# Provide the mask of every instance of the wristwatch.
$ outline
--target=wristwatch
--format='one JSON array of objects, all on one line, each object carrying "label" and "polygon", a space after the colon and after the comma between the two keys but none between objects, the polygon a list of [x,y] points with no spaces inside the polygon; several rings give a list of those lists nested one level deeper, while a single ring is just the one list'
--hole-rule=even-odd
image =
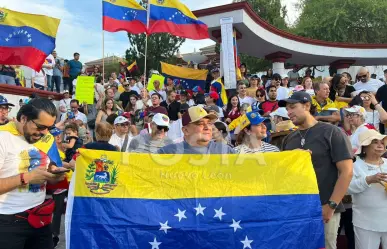
[{"label": "wristwatch", "polygon": [[24,173],[21,173],[20,176],[20,181],[23,186],[27,185],[28,184],[25,180],[24,175]]},{"label": "wristwatch", "polygon": [[333,201],[328,201],[328,205],[331,209],[335,210],[337,208],[338,204]]}]

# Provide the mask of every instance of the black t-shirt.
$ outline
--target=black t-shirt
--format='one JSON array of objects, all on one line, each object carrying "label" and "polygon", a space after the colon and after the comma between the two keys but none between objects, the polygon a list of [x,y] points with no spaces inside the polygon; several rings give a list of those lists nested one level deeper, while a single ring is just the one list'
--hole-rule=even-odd
[{"label": "black t-shirt", "polygon": [[[349,159],[352,159],[351,146],[348,138],[341,129],[328,123],[318,122],[316,125],[305,131],[297,130],[288,135],[283,141],[282,150],[287,151],[297,149],[312,150],[312,162],[316,174],[320,195],[321,204],[324,205],[329,201],[332,194],[338,178],[338,170],[336,166],[337,162]],[[301,137],[300,132],[306,141],[303,149],[301,145]],[[336,211],[344,211],[343,205],[339,205]]]},{"label": "black t-shirt", "polygon": [[175,121],[178,120],[178,114],[180,111],[181,103],[176,101],[175,101],[168,105],[166,101],[164,101],[159,105],[166,108],[168,113],[168,117],[169,117],[171,121]]},{"label": "black t-shirt", "polygon": [[[381,104],[383,108],[383,109],[387,111],[387,86],[386,84],[379,88],[376,94],[376,98]],[[385,129],[384,124],[380,123],[379,130],[381,134],[383,134],[385,133]]]},{"label": "black t-shirt", "polygon": [[122,102],[122,108],[124,108],[125,109],[128,104],[130,100],[130,96],[134,95],[139,96],[137,92],[132,90],[128,92],[125,92],[121,93],[119,100],[120,101]]},{"label": "black t-shirt", "polygon": [[92,142],[85,145],[84,148],[89,149],[95,150],[112,151],[118,151],[116,147],[112,145],[107,142],[102,141],[98,141],[96,142]]},{"label": "black t-shirt", "polygon": [[[351,93],[356,91],[354,87],[349,85],[347,85],[345,89],[345,91],[342,97],[347,98],[352,98]],[[333,101],[335,101],[336,97],[336,90],[332,89],[330,89],[329,98]]]}]

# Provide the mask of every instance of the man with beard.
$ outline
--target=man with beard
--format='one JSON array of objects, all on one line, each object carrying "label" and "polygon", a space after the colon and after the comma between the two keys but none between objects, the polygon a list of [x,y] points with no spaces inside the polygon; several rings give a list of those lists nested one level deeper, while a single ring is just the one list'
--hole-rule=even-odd
[{"label": "man with beard", "polygon": [[361,92],[362,91],[367,91],[371,92],[375,95],[379,88],[383,86],[385,84],[379,80],[375,79],[371,79],[369,71],[366,67],[362,67],[358,72],[357,77],[358,77],[360,81],[353,85],[356,91],[357,92],[353,92],[357,94]]},{"label": "man with beard", "polygon": [[47,182],[54,183],[64,179],[63,171],[54,166],[50,165],[50,161],[46,154],[36,148],[33,144],[39,141],[48,131],[54,124],[56,117],[56,108],[50,100],[46,99],[34,99],[21,108],[17,115],[17,120],[1,127],[0,136],[0,237],[1,248],[51,249],[53,248],[53,243],[50,225],[51,221],[50,215],[47,222],[42,215],[39,224],[40,228],[34,228],[28,219],[29,215],[28,211],[35,208],[39,209],[40,205],[52,205],[51,202],[45,202]]},{"label": "man with beard", "polygon": [[168,145],[158,150],[158,154],[235,154],[235,151],[229,146],[225,144],[212,141],[212,131],[213,123],[218,117],[214,114],[209,114],[201,107],[197,106],[193,106],[188,109],[182,116],[182,130],[184,134],[184,141],[180,143]]},{"label": "man with beard", "polygon": [[158,149],[159,149],[174,142],[166,136],[169,129],[169,118],[164,114],[158,113],[153,116],[152,121],[150,125],[150,134],[141,134],[133,138],[129,146],[129,152],[140,153],[156,153]]},{"label": "man with beard", "polygon": [[261,116],[268,117],[269,117],[271,112],[273,112],[278,109],[277,92],[277,87],[272,85],[267,88],[267,90],[268,100],[267,100],[263,102],[259,105],[259,108],[261,111],[262,109],[264,114]]},{"label": "man with beard", "polygon": [[0,126],[3,125],[7,124],[9,121],[8,116],[10,109],[10,107],[14,107],[15,105],[8,103],[7,99],[1,95],[0,96]]},{"label": "man with beard", "polygon": [[316,174],[320,195],[325,234],[325,244],[327,249],[336,249],[337,234],[340,221],[340,212],[346,211],[341,201],[346,193],[353,174],[352,157],[351,146],[347,137],[338,127],[330,124],[316,121],[311,112],[314,113],[311,96],[308,93],[302,91],[294,93],[290,98],[279,101],[279,107],[286,107],[290,119],[299,129],[293,132],[286,137],[283,142],[282,149],[285,151],[301,149],[310,151],[313,165]]}]

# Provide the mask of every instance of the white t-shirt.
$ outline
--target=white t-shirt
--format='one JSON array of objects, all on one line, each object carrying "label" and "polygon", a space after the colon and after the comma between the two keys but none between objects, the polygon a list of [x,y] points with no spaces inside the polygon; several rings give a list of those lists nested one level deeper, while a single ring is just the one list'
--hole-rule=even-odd
[{"label": "white t-shirt", "polygon": [[[8,132],[0,132],[0,178],[5,178],[28,172],[37,167],[47,168],[50,161],[48,157],[39,153],[39,151],[25,140],[24,136],[15,136]],[[30,184],[25,186],[19,187],[7,193],[0,195],[0,214],[16,214],[37,206],[44,202],[46,194],[46,188],[45,184]]]},{"label": "white t-shirt", "polygon": [[382,172],[387,172],[387,160],[383,158],[382,159],[384,163],[381,165],[374,165],[365,163],[362,159],[358,158],[357,159],[353,166],[353,177],[349,186],[348,193],[352,195],[353,205],[352,207],[353,211],[353,224],[357,227],[376,232],[387,232],[387,201],[385,188],[379,183],[367,185],[366,177]]},{"label": "white t-shirt", "polygon": [[60,106],[65,106],[67,111],[71,111],[71,108],[70,103],[72,99],[70,98],[68,99],[64,99],[60,100],[59,105]]},{"label": "white t-shirt", "polygon": [[161,95],[163,99],[164,102],[167,98],[166,92],[163,90],[158,91],[154,90],[153,90],[148,94],[151,96],[153,95],[151,94],[157,93]]},{"label": "white t-shirt", "polygon": [[137,92],[139,96],[141,92],[139,87],[135,85],[132,87],[131,85],[130,89]]},{"label": "white t-shirt", "polygon": [[52,69],[43,68],[44,72],[45,70],[46,75],[51,75],[52,77],[53,73],[53,69],[55,65],[55,59],[52,54],[51,54],[47,56],[45,61],[44,65],[51,65],[52,67]]},{"label": "white t-shirt", "polygon": [[33,70],[32,73],[31,77],[34,78],[34,82],[32,83],[37,84],[43,86],[45,86],[45,80],[46,76],[44,72],[41,70],[38,72],[37,72]]},{"label": "white t-shirt", "polygon": [[[121,149],[123,145],[125,140],[125,136],[121,137],[120,138],[117,134],[113,134],[109,141],[109,145],[110,144],[114,146],[117,146]],[[133,138],[133,136],[130,132],[128,135],[128,142],[126,147],[125,152],[129,152],[129,147],[130,143]]]},{"label": "white t-shirt", "polygon": [[100,97],[99,98],[99,93],[100,93],[104,94],[105,90],[104,86],[101,84],[97,83],[95,84],[96,88],[95,90],[94,88],[94,94],[96,101],[98,101]]},{"label": "white t-shirt", "polygon": [[282,87],[282,86],[278,88],[277,93],[277,100],[281,100],[286,99],[288,98],[291,91],[291,89],[286,87]]},{"label": "white t-shirt", "polygon": [[356,94],[360,93],[362,91],[377,92],[377,91],[380,87],[384,85],[385,84],[381,81],[376,79],[372,79],[372,77],[367,83],[357,82],[357,83],[353,85],[357,93]]},{"label": "white t-shirt", "polygon": [[75,120],[81,120],[86,126],[87,124],[87,116],[83,113],[78,111],[77,115],[76,113],[75,116]]},{"label": "white t-shirt", "polygon": [[[144,109],[144,104],[142,100],[137,100],[136,105],[136,110],[140,110]],[[146,104],[147,104],[148,108],[150,106],[152,106],[152,101],[149,99]]]},{"label": "white t-shirt", "polygon": [[244,103],[250,104],[248,105],[251,105],[255,102],[257,101],[253,98],[248,96],[246,96],[242,99],[239,95],[238,97],[240,102],[241,107]]},{"label": "white t-shirt", "polygon": [[368,112],[367,110],[367,117],[365,122],[369,124],[371,124],[375,127],[377,131],[379,131],[380,117],[379,112],[375,110]]},{"label": "white t-shirt", "polygon": [[315,91],[312,89],[308,89],[304,91],[309,94],[311,96],[315,96]]},{"label": "white t-shirt", "polygon": [[352,151],[355,152],[360,146],[360,144],[358,140],[359,138],[359,134],[369,129],[366,126],[366,124],[362,124],[362,125],[358,127],[352,135],[351,134],[350,140],[352,147]]},{"label": "white t-shirt", "polygon": [[143,82],[137,82],[136,84],[139,89],[143,89],[144,87],[142,83]]}]

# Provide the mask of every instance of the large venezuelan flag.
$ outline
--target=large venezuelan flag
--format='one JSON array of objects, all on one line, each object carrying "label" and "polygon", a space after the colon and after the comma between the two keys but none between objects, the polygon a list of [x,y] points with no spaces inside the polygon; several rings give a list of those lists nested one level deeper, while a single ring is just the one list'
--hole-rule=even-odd
[{"label": "large venezuelan flag", "polygon": [[[162,73],[165,77],[167,79],[168,77],[173,79],[174,80],[178,80],[185,90],[186,89],[192,89],[196,86],[200,86],[203,90],[205,88],[205,84],[207,75],[208,74],[208,70],[199,70],[190,68],[186,68],[169,64],[161,62],[161,69]],[[166,81],[165,84],[166,86]]]},{"label": "large venezuelan flag", "polygon": [[0,64],[13,65],[24,65],[32,68],[37,71],[40,71],[41,67],[44,62],[46,57],[54,50],[56,36],[60,20],[55,18],[41,15],[37,15],[18,12],[3,8],[0,8]]},{"label": "large venezuelan flag", "polygon": [[137,34],[146,32],[147,28],[147,13],[145,9],[138,3],[134,0],[103,0],[103,30],[111,32],[126,31],[133,34]]},{"label": "large venezuelan flag", "polygon": [[169,33],[175,36],[177,36],[197,40],[209,38],[208,29],[207,25],[202,22],[183,4],[177,0],[150,0],[150,23],[149,34],[156,33]]},{"label": "large venezuelan flag", "polygon": [[211,249],[215,248],[230,249],[241,248],[302,249],[317,249],[324,248],[324,228],[318,188],[315,174],[309,153],[303,152],[264,153],[251,155],[162,155],[137,154],[81,150],[77,163],[75,177],[71,183],[69,201],[66,217],[66,241],[68,249],[105,249],[109,248],[120,249],[133,248],[152,249]]}]

